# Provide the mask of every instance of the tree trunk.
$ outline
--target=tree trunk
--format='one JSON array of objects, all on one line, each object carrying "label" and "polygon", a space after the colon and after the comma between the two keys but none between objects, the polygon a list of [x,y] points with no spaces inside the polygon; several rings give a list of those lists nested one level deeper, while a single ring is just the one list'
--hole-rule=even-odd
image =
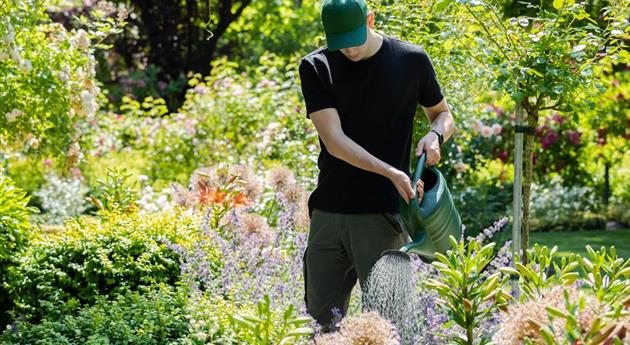
[{"label": "tree trunk", "polygon": [[[521,230],[521,249],[523,254],[522,259],[523,264],[527,264],[527,250],[529,247],[529,234],[530,226],[529,222],[530,204],[530,200],[533,166],[533,156],[535,141],[535,136],[528,134],[524,136],[525,143],[524,148],[523,191],[523,212]],[[528,109],[526,115],[527,115],[527,119],[526,123],[531,127],[536,127],[538,120],[538,113],[537,109]]]}]

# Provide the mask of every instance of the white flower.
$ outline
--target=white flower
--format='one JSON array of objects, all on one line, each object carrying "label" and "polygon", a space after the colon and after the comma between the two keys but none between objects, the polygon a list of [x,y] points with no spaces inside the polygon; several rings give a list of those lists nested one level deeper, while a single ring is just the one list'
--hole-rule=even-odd
[{"label": "white flower", "polygon": [[493,124],[491,128],[492,130],[494,135],[497,136],[502,133],[502,126],[499,124]]},{"label": "white flower", "polygon": [[66,65],[67,66],[63,66],[61,70],[58,74],[59,79],[63,82],[65,83],[69,81],[70,79],[70,68]]},{"label": "white flower", "polygon": [[492,136],[493,132],[494,131],[490,128],[492,127],[486,126],[484,125],[481,129],[481,133],[482,137],[486,138],[490,138]]},{"label": "white flower", "polygon": [[22,113],[21,111],[17,109],[14,109],[10,112],[5,114],[5,117],[8,122],[14,122],[18,116],[22,115]]},{"label": "white flower", "polygon": [[80,95],[81,99],[82,108],[83,112],[87,115],[89,115],[93,114],[96,110],[96,103],[94,99],[94,95],[88,91],[87,90],[83,90]]},{"label": "white flower", "polygon": [[146,175],[142,174],[138,176],[138,180],[140,183],[144,183],[144,182],[148,181],[149,177]]},{"label": "white flower", "polygon": [[22,71],[27,74],[31,72],[33,68],[32,63],[30,60],[27,59],[22,62],[21,66],[20,66]]},{"label": "white flower", "polygon": [[77,32],[77,38],[76,36],[78,47],[82,50],[87,50],[90,46],[90,39],[87,32],[83,29],[79,29]]},{"label": "white flower", "polygon": [[33,148],[37,148],[38,147],[40,142],[38,138],[37,138],[31,134],[30,133],[27,137],[27,142],[29,146]]},{"label": "white flower", "polygon": [[7,45],[12,44],[15,40],[15,33],[13,28],[11,24],[9,24],[7,30],[8,28],[8,32],[4,37],[4,41]]},{"label": "white flower", "polygon": [[10,52],[11,59],[15,62],[19,64],[21,64],[21,57],[18,49],[16,48],[18,47],[13,47],[13,48]]}]

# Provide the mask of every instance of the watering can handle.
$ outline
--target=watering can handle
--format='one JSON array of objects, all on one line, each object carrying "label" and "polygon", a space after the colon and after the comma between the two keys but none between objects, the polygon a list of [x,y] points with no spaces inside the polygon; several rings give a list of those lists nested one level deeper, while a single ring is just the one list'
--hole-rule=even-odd
[{"label": "watering can handle", "polygon": [[[423,172],[426,161],[426,152],[423,152],[418,159],[416,167],[413,178],[412,187],[413,188],[415,189],[418,181],[421,177]],[[413,197],[412,201],[416,201],[417,199],[417,190],[414,194],[414,199]]]}]

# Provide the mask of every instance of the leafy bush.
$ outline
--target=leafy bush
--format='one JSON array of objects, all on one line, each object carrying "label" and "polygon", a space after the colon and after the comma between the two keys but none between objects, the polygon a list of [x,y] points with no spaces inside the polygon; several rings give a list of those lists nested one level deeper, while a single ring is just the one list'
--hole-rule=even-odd
[{"label": "leafy bush", "polygon": [[25,192],[15,187],[13,181],[4,176],[0,175],[0,326],[2,326],[8,321],[6,312],[12,304],[8,297],[8,285],[10,282],[7,278],[10,269],[14,266],[18,264],[18,257],[27,247],[29,240],[30,225],[29,222],[29,214],[31,210],[26,206],[29,200]]},{"label": "leafy bush", "polygon": [[96,295],[111,295],[158,283],[175,284],[180,278],[179,255],[167,247],[166,242],[187,245],[196,234],[197,224],[197,216],[189,216],[177,211],[154,214],[150,217],[144,217],[136,214],[120,215],[111,214],[108,218],[100,219],[81,218],[69,221],[61,235],[49,237],[43,242],[34,244],[20,260],[20,264],[10,277],[10,293],[16,305],[16,316],[36,319],[61,312],[71,312],[83,304],[90,304],[95,302]]},{"label": "leafy bush", "polygon": [[186,309],[188,298],[186,289],[175,289],[165,285],[150,288],[145,291],[129,291],[123,294],[112,296],[111,300],[104,296],[96,296],[94,305],[81,308],[76,315],[64,315],[47,317],[35,324],[23,321],[19,321],[5,331],[0,340],[7,344],[28,344],[32,343],[43,344],[121,344],[154,345],[170,343],[188,334],[189,322]]},{"label": "leafy bush", "polygon": [[607,219],[610,220],[616,221],[630,227],[630,205],[616,204],[609,204],[607,211]]},{"label": "leafy bush", "polygon": [[505,214],[511,206],[512,197],[511,195],[512,185],[505,183],[500,185],[482,184],[472,187],[467,187],[461,191],[454,190],[456,204],[462,218],[462,222],[466,227],[465,231],[467,236],[475,236],[486,227],[493,223],[494,220]]},{"label": "leafy bush", "polygon": [[602,229],[605,225],[605,217],[594,213],[599,210],[598,201],[592,188],[588,187],[568,186],[564,186],[562,180],[558,177],[554,177],[545,185],[532,184],[532,201],[531,206],[532,216],[531,223],[533,229],[556,230],[585,229]]}]

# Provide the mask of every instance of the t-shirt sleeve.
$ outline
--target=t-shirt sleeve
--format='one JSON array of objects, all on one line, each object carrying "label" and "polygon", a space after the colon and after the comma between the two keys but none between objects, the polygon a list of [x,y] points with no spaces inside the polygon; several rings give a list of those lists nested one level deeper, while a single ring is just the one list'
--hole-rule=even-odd
[{"label": "t-shirt sleeve", "polygon": [[316,111],[327,108],[335,108],[336,106],[333,96],[329,88],[324,85],[317,74],[313,65],[309,62],[303,59],[300,63],[299,68],[299,72],[301,83],[301,87],[305,103],[307,114],[307,118],[310,118],[310,114]]},{"label": "t-shirt sleeve", "polygon": [[429,107],[437,105],[443,98],[443,96],[440,85],[437,79],[436,74],[431,61],[427,53],[423,51],[420,55],[420,83],[418,101],[423,107]]}]

